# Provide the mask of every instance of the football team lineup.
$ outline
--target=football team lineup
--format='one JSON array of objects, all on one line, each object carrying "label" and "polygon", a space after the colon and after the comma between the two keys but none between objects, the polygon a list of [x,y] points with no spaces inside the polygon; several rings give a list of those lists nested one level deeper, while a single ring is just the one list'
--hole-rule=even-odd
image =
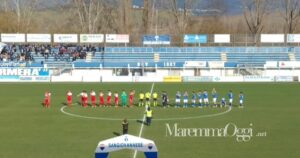
[{"label": "football team lineup", "polygon": [[[217,91],[213,87],[212,93],[213,99],[213,103],[212,107],[218,107],[219,104],[221,108],[224,107],[226,108],[226,111],[219,111],[209,114],[202,114],[194,116],[187,115],[175,117],[160,118],[159,116],[154,119],[156,121],[162,121],[181,120],[196,119],[208,117],[214,117],[224,115],[232,110],[233,94],[230,89],[228,96],[229,100],[229,106],[226,105],[225,97],[223,97],[220,105],[217,100],[218,96]],[[81,105],[84,107],[88,107],[88,95],[85,90],[77,96],[81,96],[81,103],[77,102],[76,104],[72,103],[72,92],[69,90],[67,93],[67,106],[62,106],[60,110],[62,113],[70,116],[75,117],[87,119],[91,119],[111,121],[120,121],[125,118],[105,117],[100,116],[102,115],[96,116],[92,116],[72,113],[66,109],[76,105]],[[210,107],[209,102],[207,90],[202,93],[201,91],[197,94],[193,91],[191,102],[191,107],[196,107],[196,103],[199,108],[206,107]],[[155,110],[159,110],[157,108],[158,93],[154,92],[155,83],[152,83],[150,92],[146,92],[146,101],[145,108],[152,106],[150,99],[153,99],[153,105],[155,108]],[[104,99],[104,95],[102,91],[99,92],[100,99],[99,107],[112,107],[111,98],[112,94],[110,90],[108,91],[107,102],[105,106]],[[176,94],[176,98],[170,98],[176,101],[174,107],[177,108],[181,107],[181,95],[178,90]],[[169,104],[169,98],[165,96],[167,92],[163,91],[162,94],[162,107],[169,107],[168,102]],[[91,107],[97,107],[96,100],[96,93],[92,90],[90,94],[91,96]],[[122,101],[123,107],[127,107],[127,100],[127,96],[123,89],[122,96]],[[134,90],[130,90],[130,107],[134,107]],[[188,107],[188,95],[186,91],[183,100],[184,103],[183,108]],[[144,94],[140,92],[140,97],[138,105],[139,107],[144,104]],[[243,107],[244,95],[240,92],[239,98],[240,106],[238,107]],[[119,102],[117,93],[115,93],[115,107],[118,107],[118,102]],[[139,120],[138,118],[127,119],[131,121]],[[47,93],[51,92],[46,92],[45,96],[46,96],[44,104],[47,102]],[[204,104],[201,103],[204,98]],[[198,104],[197,101],[197,96],[198,94]]]},{"label": "football team lineup", "polygon": [[[171,97],[171,100],[175,100],[174,108],[179,108],[183,106],[183,108],[193,107],[197,107],[201,108],[210,106],[209,95],[208,91],[205,89],[204,91],[200,90],[198,92],[192,91],[191,101],[189,97],[188,91],[184,91],[183,95],[179,90],[176,93],[175,99]],[[82,107],[87,108],[89,105],[94,108],[98,106],[101,107],[112,107],[112,103],[117,108],[119,107],[119,94],[117,91],[113,94],[111,90],[108,90],[106,98],[106,103],[105,100],[104,91],[99,91],[99,104],[97,104],[97,95],[95,91],[91,90],[90,94],[90,98],[91,102],[89,104],[89,96],[87,91],[83,90],[82,92],[77,95],[77,97],[81,96],[81,103]],[[157,107],[159,98],[158,97],[158,92],[154,91],[154,87],[155,83],[152,83],[151,90],[145,93],[140,91],[139,95],[139,99],[138,106],[141,107],[141,106],[150,107],[153,105],[153,107]],[[121,94],[122,102],[122,107],[133,107],[137,105],[134,101],[135,95],[135,90],[131,89],[129,97],[129,106],[128,104],[126,91],[123,89]],[[211,93],[212,97],[212,107],[220,107],[222,108],[227,106],[226,98],[222,97],[221,101],[219,103],[218,100],[219,95],[214,87],[213,88]],[[166,91],[162,91],[161,98],[163,108],[170,107],[170,99]],[[44,94],[45,98],[43,103],[44,107],[50,108],[51,93],[48,89]],[[65,104],[72,108],[73,104],[73,94],[71,90],[68,90],[66,94],[67,94],[67,102]],[[244,108],[244,95],[242,91],[238,94],[239,100],[239,108]],[[233,106],[234,93],[229,89],[228,95],[229,107]],[[112,102],[114,95],[114,104]],[[183,96],[183,104],[181,102]],[[152,98],[153,104],[150,102]]]}]

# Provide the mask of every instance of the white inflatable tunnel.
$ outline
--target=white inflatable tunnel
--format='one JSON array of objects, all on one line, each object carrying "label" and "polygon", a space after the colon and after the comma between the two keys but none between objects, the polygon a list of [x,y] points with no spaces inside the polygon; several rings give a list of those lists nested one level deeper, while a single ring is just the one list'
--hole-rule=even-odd
[{"label": "white inflatable tunnel", "polygon": [[123,135],[121,136],[109,139],[99,142],[95,152],[95,158],[108,158],[110,152],[118,151],[120,150],[127,149],[138,150],[136,151],[144,152],[146,158],[158,158],[158,151],[154,141],[138,137],[130,135]]}]

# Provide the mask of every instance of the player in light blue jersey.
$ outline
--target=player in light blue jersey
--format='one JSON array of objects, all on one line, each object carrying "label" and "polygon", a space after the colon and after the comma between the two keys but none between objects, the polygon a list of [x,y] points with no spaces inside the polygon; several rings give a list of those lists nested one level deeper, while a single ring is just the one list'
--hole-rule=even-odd
[{"label": "player in light blue jersey", "polygon": [[203,96],[202,91],[199,91],[198,93],[199,107],[200,108],[202,108],[202,104]]},{"label": "player in light blue jersey", "polygon": [[239,96],[240,108],[243,108],[244,106],[244,96],[243,92],[240,92]]},{"label": "player in light blue jersey", "polygon": [[192,93],[192,106],[195,107],[196,107],[196,103],[197,95],[194,90]]},{"label": "player in light blue jersey", "polygon": [[217,107],[217,101],[218,95],[216,90],[215,89],[214,87],[212,91],[213,102],[213,106],[216,107]]},{"label": "player in light blue jersey", "polygon": [[232,90],[230,90],[228,94],[229,101],[229,105],[231,108],[233,104],[233,100],[234,96]]},{"label": "player in light blue jersey", "polygon": [[206,89],[203,93],[204,103],[207,108],[209,105],[209,99],[207,90]]},{"label": "player in light blue jersey", "polygon": [[225,97],[222,97],[221,104],[221,108],[226,106],[226,101]]},{"label": "player in light blue jersey", "polygon": [[183,96],[184,106],[182,107],[187,108],[188,106],[188,92],[186,90]]},{"label": "player in light blue jersey", "polygon": [[181,105],[180,106],[181,100],[181,93],[178,91],[177,90],[175,102],[176,103],[175,108],[179,108]]}]

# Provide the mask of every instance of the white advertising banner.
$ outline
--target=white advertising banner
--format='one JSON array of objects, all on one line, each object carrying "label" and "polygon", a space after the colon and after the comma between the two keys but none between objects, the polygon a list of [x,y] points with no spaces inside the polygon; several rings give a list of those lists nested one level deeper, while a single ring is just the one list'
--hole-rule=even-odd
[{"label": "white advertising banner", "polygon": [[127,34],[106,34],[106,42],[109,43],[129,43],[129,35]]},{"label": "white advertising banner", "polygon": [[213,77],[213,82],[243,82],[244,80],[243,76],[217,76]]},{"label": "white advertising banner", "polygon": [[275,77],[269,76],[244,76],[244,82],[273,82],[275,81],[274,78]]},{"label": "white advertising banner", "polygon": [[209,62],[208,63],[209,67],[212,68],[224,68],[224,62],[222,61],[211,61]]},{"label": "white advertising banner", "polygon": [[30,43],[51,43],[51,34],[27,34],[27,42]]},{"label": "white advertising banner", "polygon": [[102,76],[102,82],[133,82],[133,77],[131,76]]},{"label": "white advertising banner", "polygon": [[287,37],[287,42],[290,43],[300,43],[300,34],[288,34]]},{"label": "white advertising banner", "polygon": [[277,82],[293,82],[294,81],[294,77],[292,76],[275,76],[276,83]]},{"label": "white advertising banner", "polygon": [[265,65],[263,66],[266,68],[277,68],[278,66],[278,62],[276,61],[267,61]]},{"label": "white advertising banner", "polygon": [[217,43],[230,43],[230,34],[215,34],[214,37],[214,42]]},{"label": "white advertising banner", "polygon": [[104,35],[102,34],[80,34],[80,43],[103,43],[104,39]]},{"label": "white advertising banner", "polygon": [[279,61],[279,67],[282,68],[299,68],[300,66],[300,62],[298,61]]},{"label": "white advertising banner", "polygon": [[264,43],[284,43],[284,34],[261,34],[261,42]]},{"label": "white advertising banner", "polygon": [[205,61],[186,61],[184,65],[184,67],[197,67],[195,68],[200,67],[207,67],[207,62]]},{"label": "white advertising banner", "polygon": [[1,34],[1,42],[16,43],[24,43],[25,41],[25,34]]},{"label": "white advertising banner", "polygon": [[76,43],[78,42],[78,38],[77,34],[54,34],[54,43]]}]

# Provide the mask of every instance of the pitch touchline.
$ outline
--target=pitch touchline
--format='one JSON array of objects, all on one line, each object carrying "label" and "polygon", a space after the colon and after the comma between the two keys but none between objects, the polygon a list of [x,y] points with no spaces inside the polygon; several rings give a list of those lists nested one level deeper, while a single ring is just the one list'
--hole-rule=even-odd
[{"label": "pitch touchline", "polygon": [[[228,113],[233,109],[231,108],[229,108],[229,109],[223,112],[219,113],[205,115],[197,116],[184,117],[170,118],[155,119],[155,118],[152,120],[159,121],[165,121],[182,120],[189,120],[193,119],[206,118],[219,116],[224,115]],[[62,106],[60,110],[63,114],[65,114],[69,116],[80,118],[89,119],[99,120],[110,121],[121,121],[124,119],[118,118],[110,118],[100,117],[84,116],[76,114],[73,114],[65,111],[65,108],[67,108],[67,106]],[[137,119],[127,119],[130,121],[135,121],[139,119]]]},{"label": "pitch touchline", "polygon": [[[143,136],[142,135],[143,130],[144,126],[144,123],[146,118],[146,114],[144,114],[143,117],[143,119],[141,127],[139,133],[139,137]],[[150,93],[152,97],[152,95],[154,87],[154,83],[155,85],[154,81],[152,84]],[[133,158],[136,158],[137,154],[137,150],[135,150],[134,153]],[[147,106],[144,107],[147,108]],[[147,110],[146,108],[145,110]]]}]

